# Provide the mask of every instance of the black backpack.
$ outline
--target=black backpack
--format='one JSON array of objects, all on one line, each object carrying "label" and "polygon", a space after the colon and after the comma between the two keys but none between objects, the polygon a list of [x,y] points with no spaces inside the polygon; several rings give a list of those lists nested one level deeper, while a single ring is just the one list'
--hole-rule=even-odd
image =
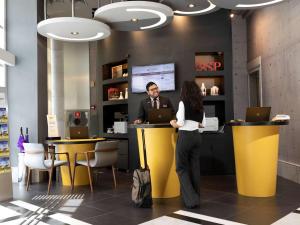
[{"label": "black backpack", "polygon": [[145,137],[144,130],[142,127],[142,140],[143,144],[144,162],[145,168],[141,168],[134,170],[133,176],[132,195],[132,200],[133,202],[136,207],[145,208],[150,208],[152,205],[152,193],[151,182],[150,171],[147,163],[147,159],[145,141]]}]

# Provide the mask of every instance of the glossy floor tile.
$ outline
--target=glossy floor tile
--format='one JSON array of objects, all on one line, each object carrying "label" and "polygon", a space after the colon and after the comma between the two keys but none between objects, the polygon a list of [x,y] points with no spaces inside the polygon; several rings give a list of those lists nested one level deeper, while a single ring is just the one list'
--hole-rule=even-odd
[{"label": "glossy floor tile", "polygon": [[[50,195],[46,195],[47,183],[30,185],[30,190],[26,193],[24,185],[14,184],[14,199],[0,203],[0,225],[15,225],[20,224],[27,225],[61,225],[66,224],[73,225],[124,225],[151,224],[155,225],[176,224],[180,225],[199,224],[207,225],[220,224],[277,225],[300,225],[299,214],[296,209],[300,207],[300,185],[279,177],[278,181],[277,196],[269,198],[251,198],[238,195],[234,176],[210,176],[201,178],[201,196],[200,207],[195,209],[186,209],[183,204],[180,198],[164,199],[154,199],[152,209],[143,209],[134,207],[131,201],[131,186],[132,176],[130,173],[118,172],[118,188],[114,189],[110,173],[101,175],[98,184],[95,184],[94,193],[91,193],[88,186],[76,187],[72,194],[69,187],[62,187],[59,183],[54,183]],[[299,218],[299,223],[294,224]]]}]

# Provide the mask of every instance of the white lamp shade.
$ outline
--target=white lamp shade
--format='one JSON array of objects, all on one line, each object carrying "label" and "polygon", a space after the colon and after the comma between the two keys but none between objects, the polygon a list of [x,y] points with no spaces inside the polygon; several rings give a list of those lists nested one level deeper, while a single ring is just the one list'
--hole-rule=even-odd
[{"label": "white lamp shade", "polygon": [[282,2],[286,0],[210,0],[211,2],[219,7],[230,9],[241,9],[239,10],[246,9],[244,10],[252,9],[269,6],[272,5]]},{"label": "white lamp shade", "polygon": [[54,18],[44,20],[39,23],[37,28],[39,33],[45,37],[61,41],[74,42],[81,42],[94,41],[98,40],[103,39],[109,36],[111,32],[109,26],[101,22],[95,20],[83,18],[73,17],[60,17]]},{"label": "white lamp shade", "polygon": [[168,24],[172,21],[173,17],[173,10],[166,5],[160,3],[144,1],[125,1],[123,2],[117,2],[102,6],[95,13],[95,19],[108,24],[113,28],[117,30],[126,31],[133,31],[153,29],[159,28]]}]

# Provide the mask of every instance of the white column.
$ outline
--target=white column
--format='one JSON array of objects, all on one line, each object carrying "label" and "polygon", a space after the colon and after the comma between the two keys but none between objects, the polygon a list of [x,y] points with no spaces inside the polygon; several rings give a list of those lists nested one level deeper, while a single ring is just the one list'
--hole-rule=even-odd
[{"label": "white column", "polygon": [[59,135],[63,138],[65,137],[65,131],[64,98],[64,51],[63,42],[52,40],[50,40],[50,74],[49,78],[50,92],[48,97],[50,102],[51,109],[50,109],[49,113],[56,115],[58,124]]}]

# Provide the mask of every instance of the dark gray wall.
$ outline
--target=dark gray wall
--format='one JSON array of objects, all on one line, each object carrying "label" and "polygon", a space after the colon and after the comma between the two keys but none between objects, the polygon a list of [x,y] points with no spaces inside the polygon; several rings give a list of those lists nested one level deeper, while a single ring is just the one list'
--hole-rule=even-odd
[{"label": "dark gray wall", "polygon": [[7,77],[8,79],[8,93],[9,115],[10,146],[11,152],[11,160],[12,166],[17,166],[17,143],[19,135],[19,126],[28,127],[30,131],[30,142],[36,142],[41,141],[41,138],[46,136],[47,128],[45,121],[45,117],[47,110],[47,77],[45,72],[47,68],[46,51],[46,44],[45,40],[37,37],[37,22],[40,15],[38,12],[38,7],[42,8],[41,1],[31,0],[24,1],[14,0],[9,0],[7,3],[7,50],[16,55],[16,67],[8,67]]},{"label": "dark gray wall", "polygon": [[272,106],[272,116],[279,114],[289,114],[291,117],[290,125],[281,128],[280,144],[279,165],[278,174],[293,181],[300,183],[300,150],[299,152],[300,141],[299,137],[300,131],[300,109],[299,105],[300,99],[300,66],[299,62],[300,54],[300,31],[299,27],[300,15],[300,0],[289,0],[278,5],[255,11],[248,20],[248,60],[250,61],[261,55],[262,59],[262,73],[263,97],[264,105]]},{"label": "dark gray wall", "polygon": [[[176,91],[161,93],[161,94],[170,98],[177,110],[180,88],[184,80],[191,80],[197,75],[194,64],[195,52],[225,51],[225,69],[224,73],[225,78],[226,100],[226,121],[233,118],[232,79],[232,47],[231,24],[228,11],[224,10],[218,12],[204,16],[186,17],[175,16],[173,21],[170,25],[160,29],[150,31],[136,32],[113,32],[109,38],[98,42],[98,61],[99,75],[102,73],[100,65],[124,59],[129,54],[129,77],[131,72],[130,69],[132,65],[141,65],[158,64],[171,62],[175,62],[176,66]],[[219,155],[227,160],[220,163],[230,171],[233,171],[233,159],[231,137],[230,131],[225,134],[215,139],[210,137],[208,142],[209,154],[213,154],[209,143],[216,142],[224,146]],[[136,118],[140,101],[147,96],[144,94],[135,94],[129,93],[129,120],[132,121]],[[135,131],[130,130],[130,143],[131,166],[136,167],[137,157],[137,151],[135,137]],[[91,99],[91,102],[100,102],[101,87],[100,92],[96,100]],[[102,110],[99,111],[100,119],[102,116]],[[101,83],[96,84],[101,86]]]}]

